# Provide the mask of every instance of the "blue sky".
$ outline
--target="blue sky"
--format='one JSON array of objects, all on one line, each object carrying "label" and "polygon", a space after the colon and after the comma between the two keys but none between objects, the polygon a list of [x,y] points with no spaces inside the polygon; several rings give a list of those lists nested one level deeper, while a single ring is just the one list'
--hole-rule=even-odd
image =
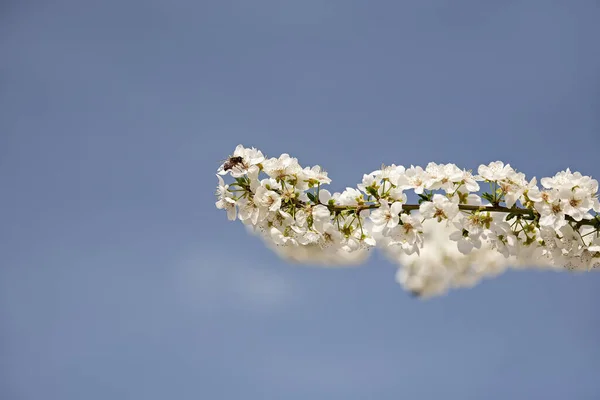
[{"label": "blue sky", "polygon": [[466,168],[500,159],[531,176],[547,176],[568,167],[599,178],[598,151],[600,143],[600,54],[598,47],[600,8],[597,1],[428,1],[130,0],[95,2],[59,0],[50,2],[5,2],[0,8],[0,398],[13,400],[178,399],[504,399],[597,399],[600,395],[600,313],[600,272],[582,275],[533,271],[508,273],[474,288],[425,302],[411,298],[394,281],[394,266],[377,253],[362,268],[334,270],[286,264],[214,207],[215,168],[239,144],[258,147],[272,157],[288,151],[304,165],[320,164],[330,172],[333,191],[357,184],[363,175],[385,163],[425,165],[428,161],[456,163]]}]

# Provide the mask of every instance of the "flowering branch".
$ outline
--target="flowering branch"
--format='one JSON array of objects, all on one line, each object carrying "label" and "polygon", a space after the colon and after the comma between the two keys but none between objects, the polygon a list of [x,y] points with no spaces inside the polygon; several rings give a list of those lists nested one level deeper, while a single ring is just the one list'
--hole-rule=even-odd
[{"label": "flowering branch", "polygon": [[[334,195],[322,187],[332,181],[319,166],[302,168],[295,159],[284,153],[278,158],[266,159],[260,151],[241,146],[218,169],[217,208],[226,210],[230,220],[239,219],[279,254],[289,260],[312,264],[348,265],[362,262],[370,248],[377,247],[392,259],[402,265],[397,274],[397,280],[411,292],[424,297],[441,294],[453,287],[471,286],[486,276],[495,275],[509,267],[532,266],[553,269],[587,270],[600,266],[600,205],[598,198],[598,182],[590,177],[568,170],[557,173],[554,177],[541,179],[541,188],[537,186],[537,179],[526,180],[524,174],[499,161],[479,166],[477,176],[452,164],[428,164],[426,168],[391,165],[364,175],[361,184]],[[419,197],[418,204],[407,204],[406,190],[411,190]],[[490,191],[481,193],[479,182],[489,183]],[[225,184],[222,175],[229,175],[235,179],[233,183]]]},{"label": "flowering branch", "polygon": [[[539,214],[537,211],[529,209],[516,207],[510,208],[499,206],[494,206],[490,205],[486,206],[482,206],[459,204],[458,207],[460,211],[479,211],[511,213],[520,216],[520,218],[527,220],[535,220],[539,218]],[[356,212],[356,210],[376,209],[380,207],[380,204],[375,203],[364,206],[344,206],[326,205],[332,211],[349,211]],[[565,217],[567,221],[575,223],[579,227],[585,225],[592,226],[596,228],[600,228],[600,217],[596,216],[591,220],[585,220],[577,221],[567,214]],[[419,210],[420,205],[416,204],[405,204],[402,208],[403,211],[410,211]]]}]

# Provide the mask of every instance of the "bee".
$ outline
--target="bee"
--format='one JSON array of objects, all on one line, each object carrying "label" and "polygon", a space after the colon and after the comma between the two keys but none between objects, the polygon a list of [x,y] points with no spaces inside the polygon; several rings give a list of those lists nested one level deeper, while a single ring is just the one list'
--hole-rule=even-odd
[{"label": "bee", "polygon": [[224,163],[223,166],[223,170],[226,171],[230,170],[242,164],[243,164],[243,158],[240,156],[231,156],[233,157],[229,157]]}]

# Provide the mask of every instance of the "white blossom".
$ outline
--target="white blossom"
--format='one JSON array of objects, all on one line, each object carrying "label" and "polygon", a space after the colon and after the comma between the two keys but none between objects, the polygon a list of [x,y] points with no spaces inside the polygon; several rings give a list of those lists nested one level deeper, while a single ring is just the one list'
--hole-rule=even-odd
[{"label": "white blossom", "polygon": [[458,204],[450,200],[445,196],[439,194],[435,194],[432,201],[425,201],[420,205],[419,210],[422,216],[427,219],[431,218],[435,219],[439,222],[443,220],[453,220],[456,215],[458,214],[459,210]]},{"label": "white blossom", "polygon": [[246,224],[250,224],[256,225],[263,220],[266,216],[266,211],[264,208],[260,207],[254,202],[246,199],[243,199],[237,202],[239,207],[238,216],[241,221]]},{"label": "white blossom", "polygon": [[376,193],[381,187],[381,179],[378,173],[380,171],[376,171],[369,174],[363,174],[363,178],[361,183],[357,185],[358,189],[367,194],[369,194],[368,188],[372,188]]},{"label": "white blossom", "polygon": [[508,164],[505,165],[502,161],[495,161],[497,162],[492,162],[487,165],[480,165],[478,169],[478,173],[480,176],[482,178],[489,181],[497,181],[505,179],[512,173],[514,172],[514,169]]},{"label": "white blossom", "polygon": [[318,205],[312,208],[313,227],[319,232],[325,232],[325,228],[326,224],[330,223],[331,219],[331,215],[329,210],[326,206],[322,205]]},{"label": "white blossom", "polygon": [[259,186],[254,196],[254,201],[257,206],[265,208],[269,211],[275,212],[280,209],[281,205],[282,199],[280,194],[272,190],[267,189],[265,186]]},{"label": "white blossom", "polygon": [[263,163],[264,172],[269,176],[275,179],[280,180],[284,179],[288,177],[293,176],[301,172],[302,170],[296,158],[291,158],[288,154],[284,153],[278,158],[271,158],[267,160]]},{"label": "white blossom", "polygon": [[339,205],[350,206],[355,206],[359,204],[364,204],[364,197],[362,193],[357,189],[352,188],[348,187],[345,191],[341,193],[337,202]]},{"label": "white blossom", "polygon": [[331,179],[329,178],[327,173],[321,167],[317,165],[312,167],[311,168],[307,167],[302,170],[302,180],[304,181],[321,184],[327,184],[331,183]]},{"label": "white blossom", "polygon": [[540,216],[539,221],[540,226],[545,227],[551,227],[558,230],[568,223],[565,218],[564,202],[563,204],[558,198],[553,199],[548,196],[548,202],[544,201],[538,202],[535,203],[535,209],[539,212]]},{"label": "white blossom", "polygon": [[228,190],[229,186],[225,185],[224,181],[221,176],[217,175],[219,182],[216,193],[218,200],[215,204],[218,209],[222,209],[226,210],[227,214],[229,220],[235,220],[237,212],[236,211],[236,202],[231,196],[231,194]]},{"label": "white blossom", "polygon": [[581,221],[583,218],[592,217],[588,212],[592,207],[592,202],[587,191],[585,189],[577,187],[570,189],[564,187],[559,190],[559,195],[561,202],[563,205],[564,214],[569,215],[576,221]]},{"label": "white blossom", "polygon": [[401,224],[390,230],[389,236],[390,240],[388,244],[390,246],[399,246],[407,253],[405,254],[419,253],[419,249],[422,242],[422,227],[420,221],[416,218],[408,214],[401,214],[400,218]]},{"label": "white blossom", "polygon": [[438,164],[430,162],[425,169],[426,175],[424,184],[426,189],[433,190],[443,189],[447,191],[454,187],[455,182],[460,182],[463,178],[464,173],[454,164]]},{"label": "white blossom", "polygon": [[[237,178],[254,171],[258,172],[259,167],[257,166],[265,160],[262,152],[254,148],[244,148],[240,143],[236,148],[232,156],[218,168],[218,174],[223,175],[230,173],[232,177]],[[243,161],[232,163],[230,160],[234,158],[241,158]],[[230,169],[225,169],[228,164],[230,164]]]},{"label": "white blossom", "polygon": [[373,223],[373,231],[377,232],[381,232],[386,228],[390,229],[396,227],[400,221],[400,217],[399,215],[402,210],[402,202],[395,202],[390,206],[386,200],[381,200],[379,208],[371,213],[370,218]]},{"label": "white blossom", "polygon": [[412,189],[418,194],[422,194],[425,188],[425,183],[429,178],[426,172],[419,166],[412,166],[408,169],[406,169],[404,173],[399,176],[396,186],[397,186],[401,189]]},{"label": "white blossom", "polygon": [[463,174],[461,179],[462,185],[469,192],[475,192],[480,190],[480,187],[476,179],[472,174],[471,171],[463,170]]}]

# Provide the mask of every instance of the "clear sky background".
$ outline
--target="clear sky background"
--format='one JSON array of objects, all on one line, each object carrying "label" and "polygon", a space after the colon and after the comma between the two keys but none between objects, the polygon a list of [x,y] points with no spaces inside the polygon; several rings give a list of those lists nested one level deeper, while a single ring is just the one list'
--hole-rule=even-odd
[{"label": "clear sky background", "polygon": [[600,399],[600,273],[511,272],[476,287],[426,302],[411,298],[394,281],[395,267],[377,253],[360,269],[335,270],[289,265],[214,207],[215,170],[237,145],[256,146],[272,157],[288,151],[304,165],[322,164],[333,178],[332,191],[356,185],[364,174],[385,163],[425,165],[428,161],[456,163],[467,168],[500,159],[531,176],[545,177],[568,167],[599,178],[600,134],[600,4],[596,1],[507,1],[193,0],[15,1],[0,2],[0,398],[8,400],[203,399]]}]

